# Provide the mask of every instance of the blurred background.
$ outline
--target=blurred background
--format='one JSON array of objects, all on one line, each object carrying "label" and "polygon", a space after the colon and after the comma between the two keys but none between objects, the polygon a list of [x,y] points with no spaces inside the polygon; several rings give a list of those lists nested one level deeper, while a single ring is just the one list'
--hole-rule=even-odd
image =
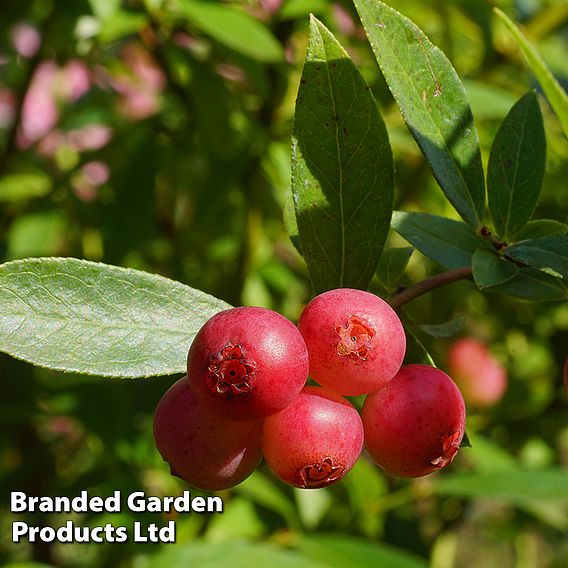
[{"label": "blurred background", "polygon": [[[396,162],[396,209],[425,211],[456,218],[407,130],[379,72],[351,2],[327,0],[245,0],[232,2],[183,0],[24,0],[0,3],[0,262],[31,256],[71,256],[146,270],[176,279],[237,305],[258,305],[272,308],[295,320],[312,294],[305,265],[287,237],[283,222],[290,184],[290,143],[295,99],[306,48],[308,13],[315,13],[339,38],[372,87],[387,123]],[[568,565],[568,401],[562,385],[562,366],[568,353],[568,303],[530,303],[479,292],[472,282],[459,282],[420,298],[407,307],[407,319],[435,326],[421,329],[420,339],[438,366],[447,370],[447,352],[454,339],[435,325],[466,316],[459,334],[482,341],[509,378],[505,395],[493,404],[469,409],[468,432],[471,443],[442,474],[412,481],[389,478],[364,457],[344,481],[333,487],[311,491],[294,490],[277,481],[264,466],[235,490],[222,492],[226,511],[221,515],[178,515],[176,545],[12,543],[8,493],[18,489],[33,495],[78,495],[83,488],[106,497],[118,488],[125,495],[138,490],[154,495],[175,495],[188,487],[171,476],[152,443],[152,411],[175,377],[118,380],[54,373],[0,355],[3,394],[0,398],[0,565],[79,567],[250,566],[264,561],[274,566],[334,566],[553,568]],[[510,36],[492,14],[491,4],[477,0],[402,0],[389,3],[416,22],[450,58],[468,91],[485,158],[499,124],[517,98],[538,86]],[[564,87],[568,85],[568,5],[565,0],[506,0],[494,2],[519,23]],[[534,217],[568,221],[568,143],[547,103],[541,98],[548,144],[547,168],[542,198]],[[165,523],[172,515],[123,513],[119,515],[75,515],[78,525],[131,525],[133,521]],[[416,282],[442,269],[415,251],[399,284]],[[60,526],[67,516],[35,514],[22,518],[35,525]],[[390,246],[407,244],[393,233]]]}]

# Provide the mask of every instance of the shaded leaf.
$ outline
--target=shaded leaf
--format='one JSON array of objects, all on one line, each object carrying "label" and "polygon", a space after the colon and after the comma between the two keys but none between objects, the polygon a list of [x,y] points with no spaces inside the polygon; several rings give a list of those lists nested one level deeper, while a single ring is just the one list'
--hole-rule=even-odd
[{"label": "shaded leaf", "polygon": [[565,135],[568,137],[568,96],[566,92],[554,77],[544,61],[536,51],[513,21],[502,11],[495,7],[494,11],[512,34],[525,56],[532,70],[536,76],[546,96],[548,101],[558,117]]},{"label": "shaded leaf", "polygon": [[393,161],[387,133],[375,101],[366,83],[345,51],[329,31],[317,19],[311,18],[309,43],[296,106],[294,132],[292,144],[292,188],[302,251],[316,292],[339,287],[348,287],[366,289],[377,267],[388,231],[393,201]]},{"label": "shaded leaf", "polygon": [[435,215],[425,213],[394,211],[392,219],[392,228],[408,241],[423,254],[450,270],[470,266],[473,253],[480,247],[485,244],[482,238],[476,234],[472,228],[464,223]]},{"label": "shaded leaf", "polygon": [[489,208],[498,234],[506,240],[516,234],[529,220],[536,206],[540,193],[545,169],[546,143],[543,121],[536,94],[530,91],[514,105],[501,125],[494,140],[489,157],[487,182]]},{"label": "shaded leaf", "polygon": [[508,247],[505,252],[508,257],[528,265],[534,268],[538,268],[542,270],[550,270],[560,275],[565,278],[568,278],[568,236],[561,236],[559,237],[545,237],[522,241]]},{"label": "shaded leaf", "polygon": [[413,22],[385,4],[375,0],[354,0],[355,4],[378,63],[407,125],[427,159],[440,186],[451,203],[466,221],[475,226],[479,224],[484,212],[485,202],[484,176],[477,132],[464,88],[451,64],[446,57]]},{"label": "shaded leaf", "polygon": [[380,260],[377,272],[377,276],[380,282],[387,288],[392,288],[397,285],[407,266],[414,249],[413,247],[393,247],[384,250]]},{"label": "shaded leaf", "polygon": [[437,367],[432,357],[417,335],[416,326],[405,320],[403,320],[406,338],[406,350],[403,365],[412,364],[422,364]]},{"label": "shaded leaf", "polygon": [[461,330],[465,321],[465,316],[460,316],[447,322],[440,324],[421,324],[420,329],[430,336],[437,338],[451,338]]},{"label": "shaded leaf", "polygon": [[551,301],[568,299],[568,289],[562,280],[538,270],[529,268],[520,268],[518,274],[506,283],[492,287],[491,291],[503,293],[521,299],[537,301]]},{"label": "shaded leaf", "polygon": [[525,240],[548,236],[563,236],[568,234],[568,225],[555,220],[545,219],[529,221],[525,226],[516,236],[516,240],[520,241]]},{"label": "shaded leaf", "polygon": [[280,44],[265,25],[247,13],[230,5],[214,2],[206,2],[199,0],[176,0],[179,11],[205,33],[220,43],[242,54],[264,62],[274,62],[283,60],[283,52]]},{"label": "shaded leaf", "polygon": [[486,288],[502,284],[510,280],[519,273],[519,268],[514,264],[495,253],[487,249],[479,249],[474,253],[472,265],[474,280],[480,289]]},{"label": "shaded leaf", "polygon": [[139,271],[69,258],[41,258],[14,261],[0,266],[0,350],[20,359],[52,369],[104,376],[125,377],[140,377],[185,372],[187,352],[195,334],[209,318],[230,305],[200,291],[163,277]]}]

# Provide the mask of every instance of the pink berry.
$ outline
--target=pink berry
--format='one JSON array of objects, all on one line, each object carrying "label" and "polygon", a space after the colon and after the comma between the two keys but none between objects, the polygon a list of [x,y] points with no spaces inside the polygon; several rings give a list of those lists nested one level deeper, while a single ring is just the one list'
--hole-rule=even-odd
[{"label": "pink berry", "polygon": [[192,486],[205,490],[221,490],[235,486],[251,474],[261,460],[260,442],[262,429],[262,421],[235,422],[219,418],[202,405],[185,377],[171,386],[159,402],[154,417],[154,437],[156,445],[164,460],[169,463],[172,474],[184,480]]},{"label": "pink berry", "polygon": [[256,307],[241,307],[227,310],[216,314],[203,326],[194,339],[188,354],[188,376],[197,394],[209,408],[220,416],[233,420],[257,420],[278,412],[288,406],[299,393],[306,382],[308,371],[308,354],[303,338],[293,323],[274,311]]},{"label": "pink berry", "polygon": [[298,324],[307,346],[310,360],[310,375],[319,384],[342,395],[357,395],[369,393],[382,387],[392,379],[402,364],[406,348],[406,340],[403,327],[397,315],[389,305],[376,295],[359,290],[345,288],[326,292],[316,297],[305,307]]},{"label": "pink berry", "polygon": [[276,476],[286,483],[299,488],[321,488],[342,479],[353,466],[362,451],[364,434],[361,419],[356,409],[345,398],[319,387],[308,386],[304,388],[298,397],[284,410],[267,418],[264,422],[262,445],[265,461]]},{"label": "pink berry", "polygon": [[465,431],[465,404],[458,387],[447,375],[438,369],[424,365],[413,364],[402,367],[393,380],[383,388],[367,396],[362,411],[366,448],[371,458],[387,473],[403,477],[419,477],[443,468],[451,462],[457,453]]},{"label": "pink berry", "polygon": [[503,396],[507,388],[507,375],[505,370],[499,362],[493,357],[485,344],[475,338],[463,338],[453,342],[448,351],[448,368],[451,375],[460,389],[466,401],[474,407],[483,408],[490,407],[498,403]]}]

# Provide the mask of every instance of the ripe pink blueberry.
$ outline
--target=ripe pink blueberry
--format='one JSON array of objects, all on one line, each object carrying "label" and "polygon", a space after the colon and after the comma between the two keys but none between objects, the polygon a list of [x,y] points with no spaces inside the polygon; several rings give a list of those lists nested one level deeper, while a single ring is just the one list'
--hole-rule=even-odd
[{"label": "ripe pink blueberry", "polygon": [[304,388],[298,397],[284,410],[265,419],[262,437],[262,445],[265,461],[276,476],[286,483],[299,488],[320,488],[331,484],[341,479],[353,466],[362,451],[363,441],[363,426],[357,410],[343,397],[319,387],[309,386]]},{"label": "ripe pink blueberry", "polygon": [[217,415],[232,420],[254,420],[263,418],[284,409],[299,393],[306,382],[308,371],[308,354],[304,340],[295,325],[277,312],[257,307],[239,307],[220,312],[206,322],[194,339],[188,354],[188,376],[197,395]]},{"label": "ripe pink blueberry", "polygon": [[298,325],[308,348],[311,376],[319,384],[340,394],[353,396],[369,393],[382,387],[392,379],[402,364],[406,348],[406,340],[403,327],[397,315],[389,305],[376,295],[359,290],[345,288],[328,291],[314,298],[303,310]]},{"label": "ripe pink blueberry", "polygon": [[460,389],[465,400],[474,407],[485,408],[497,404],[504,394],[507,388],[507,375],[505,370],[499,362],[493,357],[485,344],[476,339],[466,337],[453,342],[448,351],[448,368],[451,375]]},{"label": "ripe pink blueberry", "polygon": [[202,405],[185,377],[175,383],[164,395],[157,406],[154,418],[154,437],[156,445],[164,460],[170,464],[171,472],[191,485],[204,490],[221,490],[235,486],[249,476],[259,463],[261,459],[260,441],[262,429],[262,421],[234,422],[220,418]]},{"label": "ripe pink blueberry", "polygon": [[420,477],[443,468],[452,461],[459,449],[465,430],[465,406],[463,398],[456,384],[444,373],[438,369],[424,365],[413,364],[402,367],[393,380],[383,388],[367,396],[362,411],[366,448],[371,458],[387,473],[403,477]]}]

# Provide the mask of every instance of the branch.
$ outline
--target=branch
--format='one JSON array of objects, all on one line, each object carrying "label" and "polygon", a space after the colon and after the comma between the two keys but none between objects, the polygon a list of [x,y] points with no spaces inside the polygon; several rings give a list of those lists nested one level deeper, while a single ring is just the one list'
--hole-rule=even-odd
[{"label": "branch", "polygon": [[465,267],[438,274],[430,278],[409,287],[394,295],[388,302],[393,309],[397,309],[416,298],[444,285],[463,279],[470,279],[472,276],[472,267]]}]

